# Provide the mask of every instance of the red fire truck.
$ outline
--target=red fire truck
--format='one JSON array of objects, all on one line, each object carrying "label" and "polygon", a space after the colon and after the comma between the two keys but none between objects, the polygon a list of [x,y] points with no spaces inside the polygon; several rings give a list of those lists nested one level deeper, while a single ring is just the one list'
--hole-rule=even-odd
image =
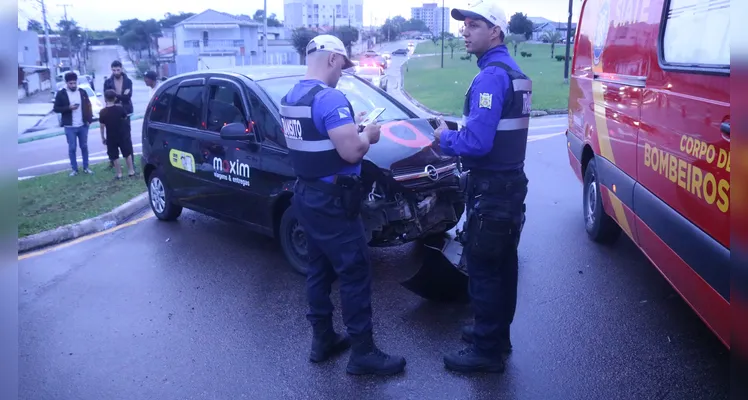
[{"label": "red fire truck", "polygon": [[624,231],[726,346],[730,348],[730,84],[729,0],[584,0],[575,39],[570,78],[569,127],[566,135],[570,164],[583,186],[583,219],[589,237],[596,242],[611,243]]}]

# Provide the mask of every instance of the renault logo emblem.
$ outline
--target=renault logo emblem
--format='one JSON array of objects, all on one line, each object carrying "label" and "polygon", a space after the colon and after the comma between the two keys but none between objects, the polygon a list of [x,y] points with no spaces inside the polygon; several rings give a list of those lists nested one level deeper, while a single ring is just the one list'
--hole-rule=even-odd
[{"label": "renault logo emblem", "polygon": [[432,165],[427,165],[424,171],[432,181],[437,181],[439,178],[439,174],[435,167]]}]

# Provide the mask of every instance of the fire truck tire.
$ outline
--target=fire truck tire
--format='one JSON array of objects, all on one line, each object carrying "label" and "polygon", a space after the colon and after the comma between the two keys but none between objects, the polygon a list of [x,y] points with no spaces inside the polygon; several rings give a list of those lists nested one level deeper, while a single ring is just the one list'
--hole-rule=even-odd
[{"label": "fire truck tire", "polygon": [[598,243],[605,244],[613,244],[620,237],[621,230],[617,223],[609,215],[605,213],[603,205],[595,159],[594,156],[589,162],[586,168],[584,178],[583,201],[583,208],[585,228],[590,239]]}]

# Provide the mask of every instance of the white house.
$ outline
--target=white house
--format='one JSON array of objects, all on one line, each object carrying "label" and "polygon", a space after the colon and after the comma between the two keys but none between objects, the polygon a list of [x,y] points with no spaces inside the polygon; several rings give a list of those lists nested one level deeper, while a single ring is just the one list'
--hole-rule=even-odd
[{"label": "white house", "polygon": [[[245,15],[237,16],[209,9],[203,12],[186,19],[174,26],[174,39],[176,55],[177,72],[181,73],[196,70],[225,68],[237,65],[245,65],[260,64],[266,61],[262,51],[262,38],[263,24],[253,20]],[[283,28],[268,28],[268,47],[267,64],[294,63],[298,64],[298,55],[288,41],[275,40],[284,35]]]}]

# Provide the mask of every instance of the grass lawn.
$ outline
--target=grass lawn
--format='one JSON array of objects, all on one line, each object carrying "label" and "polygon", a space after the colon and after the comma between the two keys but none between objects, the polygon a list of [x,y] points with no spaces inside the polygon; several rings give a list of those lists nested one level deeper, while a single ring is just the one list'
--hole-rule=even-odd
[{"label": "grass lawn", "polygon": [[127,178],[127,169],[122,159],[119,160],[123,167],[123,178],[118,181],[114,180],[115,172],[108,169],[108,161],[91,165],[94,175],[90,175],[80,172],[78,176],[69,177],[69,170],[62,172],[18,181],[18,236],[22,237],[48,230],[94,217],[112,210],[147,190],[142,177],[142,173],[138,170],[140,156],[135,156],[137,176]]},{"label": "grass lawn", "polygon": [[[414,58],[408,61],[408,69],[405,73],[404,88],[410,95],[427,107],[443,113],[461,116],[465,93],[478,71],[475,57],[470,60],[460,60],[459,57],[465,55],[464,50],[455,50],[454,58],[450,58],[450,48],[445,46],[444,69],[440,68],[441,56]],[[522,43],[519,47],[515,59],[520,67],[533,81],[533,110],[563,109],[568,106],[569,85],[563,84],[564,62],[550,57],[550,45]],[[431,41],[418,44],[415,53],[427,54],[441,51],[440,42],[437,47]],[[557,45],[555,54],[563,55],[565,51],[564,45]],[[520,55],[522,51],[531,52],[533,57],[525,58]],[[512,45],[509,50],[514,55]]]}]

